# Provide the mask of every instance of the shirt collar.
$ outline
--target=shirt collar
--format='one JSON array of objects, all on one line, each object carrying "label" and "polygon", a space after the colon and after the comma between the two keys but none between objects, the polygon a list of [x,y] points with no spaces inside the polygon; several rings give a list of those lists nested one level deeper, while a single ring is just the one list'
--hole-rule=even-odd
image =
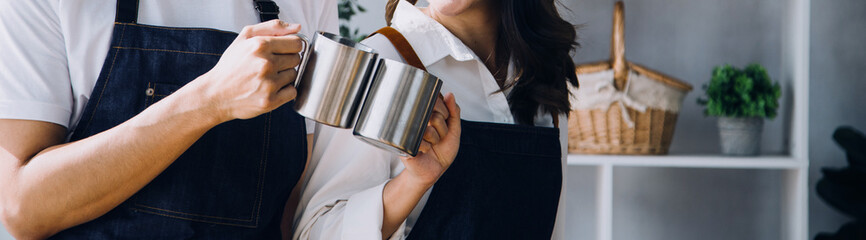
[{"label": "shirt collar", "polygon": [[422,62],[426,66],[431,65],[449,55],[457,61],[468,61],[478,58],[465,44],[442,25],[433,19],[426,15],[418,8],[404,0],[401,0],[397,6],[392,21],[392,26],[401,32],[411,44]]}]

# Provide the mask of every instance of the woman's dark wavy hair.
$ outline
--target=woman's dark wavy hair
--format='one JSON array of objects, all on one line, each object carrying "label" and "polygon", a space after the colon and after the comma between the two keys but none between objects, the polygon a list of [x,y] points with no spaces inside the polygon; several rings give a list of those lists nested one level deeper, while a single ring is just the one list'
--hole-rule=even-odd
[{"label": "woman's dark wavy hair", "polygon": [[[555,0],[490,0],[497,2],[501,15],[501,21],[498,27],[497,52],[496,61],[498,69],[506,69],[510,59],[514,66],[516,80],[512,84],[503,86],[503,89],[512,88],[508,100],[512,113],[519,124],[532,125],[539,109],[545,114],[551,113],[557,116],[570,110],[568,83],[578,87],[578,81],[575,71],[575,66],[570,54],[578,46],[575,26],[564,20],[558,13]],[[399,0],[389,0],[386,6],[386,22],[390,22]],[[418,0],[406,0],[414,5]]]}]

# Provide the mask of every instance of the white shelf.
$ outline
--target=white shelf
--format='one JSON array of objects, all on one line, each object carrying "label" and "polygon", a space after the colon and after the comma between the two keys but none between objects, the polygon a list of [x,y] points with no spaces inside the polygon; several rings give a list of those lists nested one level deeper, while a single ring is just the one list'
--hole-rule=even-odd
[{"label": "white shelf", "polygon": [[652,156],[630,155],[591,155],[569,154],[567,159],[570,166],[601,166],[608,165],[618,167],[666,167],[689,168],[719,168],[742,169],[796,169],[801,168],[807,164],[805,160],[799,160],[793,157],[780,155],[774,156],[738,157],[734,156],[712,155],[672,155]]},{"label": "white shelf", "polygon": [[[593,238],[599,240],[611,240],[621,231],[634,229],[630,226],[614,225],[614,212],[621,208],[614,203],[614,190],[617,186],[614,182],[614,174],[622,168],[679,168],[702,169],[754,169],[781,172],[780,201],[778,205],[781,211],[777,219],[781,222],[779,239],[808,240],[809,216],[809,187],[808,183],[809,165],[809,128],[810,40],[811,0],[784,0],[784,9],[780,9],[782,37],[778,40],[781,45],[781,70],[778,80],[788,82],[787,89],[783,95],[791,100],[784,106],[790,110],[786,115],[781,115],[786,130],[784,136],[776,139],[783,141],[784,151],[788,154],[750,157],[738,157],[715,154],[677,154],[661,156],[603,155],[591,155],[569,154],[567,160],[569,166],[583,166],[596,169],[596,186],[594,192],[595,202],[594,206],[596,233]],[[605,6],[591,1],[584,1],[590,7]],[[691,50],[699,49],[697,45],[691,46]],[[775,56],[763,56],[770,59]],[[677,188],[676,184],[668,187]],[[709,128],[705,131],[715,131]],[[634,171],[622,171],[628,173]]]}]

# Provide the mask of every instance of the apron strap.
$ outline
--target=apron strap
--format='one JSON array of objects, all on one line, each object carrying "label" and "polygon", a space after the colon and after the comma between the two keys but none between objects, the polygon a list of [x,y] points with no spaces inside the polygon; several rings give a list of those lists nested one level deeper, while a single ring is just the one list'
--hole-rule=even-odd
[{"label": "apron strap", "polygon": [[260,20],[261,22],[265,22],[270,20],[277,19],[280,12],[278,5],[274,2],[270,0],[253,0],[256,9],[259,14]]},{"label": "apron strap", "polygon": [[115,22],[124,23],[137,23],[139,0],[120,0],[117,1]]},{"label": "apron strap", "polygon": [[[115,22],[124,23],[137,23],[139,0],[118,0],[117,2]],[[273,19],[278,19],[279,12],[279,8],[277,4],[270,0],[253,0],[256,9],[259,14],[260,20],[262,23]]]},{"label": "apron strap", "polygon": [[422,62],[411,45],[408,41],[400,32],[395,29],[391,27],[384,27],[371,34],[370,36],[377,34],[381,34],[389,39],[389,40],[406,62],[408,64],[414,67],[427,71]]},{"label": "apron strap", "polygon": [[559,128],[559,120],[557,115],[552,113],[551,114],[553,120],[554,128]]}]

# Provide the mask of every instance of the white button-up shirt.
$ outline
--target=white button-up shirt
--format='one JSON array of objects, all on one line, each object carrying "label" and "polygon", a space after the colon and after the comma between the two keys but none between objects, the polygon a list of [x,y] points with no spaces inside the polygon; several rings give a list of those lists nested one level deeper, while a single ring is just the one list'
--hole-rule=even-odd
[{"label": "white button-up shirt", "polygon": [[[302,197],[296,217],[295,239],[380,239],[383,217],[383,191],[385,183],[397,175],[405,168],[397,155],[365,143],[353,136],[351,129],[339,129],[319,124],[316,128],[312,156]],[[402,0],[398,5],[391,25],[402,33],[410,43],[429,72],[443,80],[442,93],[454,93],[461,110],[461,116],[464,120],[511,124],[515,123],[506,98],[507,92],[498,92],[499,86],[480,58],[442,25],[425,15],[419,9]],[[565,114],[559,117],[563,173],[563,190],[560,199],[553,239],[562,239],[564,232],[565,167],[567,143],[567,120]],[[362,42],[377,51],[381,57],[398,60],[402,58],[386,37],[377,35]],[[428,191],[391,239],[403,239],[407,236],[427,201]],[[539,114],[534,121],[537,126],[553,127],[552,115],[548,114]]]},{"label": "white button-up shirt", "polygon": [[[94,88],[109,49],[114,24],[116,7],[115,1],[78,1],[38,0],[16,1],[0,1],[0,119],[19,119],[51,122],[68,128],[70,134],[77,124]],[[138,23],[159,26],[209,28],[238,32],[245,26],[259,23],[259,16],[252,1],[220,0],[149,0],[140,2],[138,8]],[[339,25],[336,0],[275,0],[281,10],[279,16],[283,21],[301,24],[303,33],[309,36],[318,31],[337,31]],[[310,121],[308,125],[308,133],[314,124]]]}]

